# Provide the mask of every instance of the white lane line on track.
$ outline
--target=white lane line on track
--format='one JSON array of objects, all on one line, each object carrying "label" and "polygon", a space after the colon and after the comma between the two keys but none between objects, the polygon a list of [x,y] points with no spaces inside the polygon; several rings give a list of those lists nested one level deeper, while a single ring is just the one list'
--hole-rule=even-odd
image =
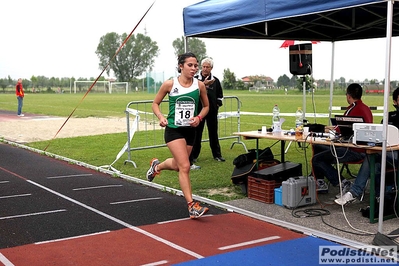
[{"label": "white lane line on track", "polygon": [[0,184],[9,183],[11,181],[0,181]]},{"label": "white lane line on track", "polygon": [[167,260],[163,260],[161,261],[155,262],[147,264],[141,265],[142,266],[154,266],[167,264],[168,262]]},{"label": "white lane line on track", "polygon": [[[192,220],[192,219],[188,217],[189,218],[184,218],[171,220],[159,222],[156,224],[164,224],[176,222],[181,221],[188,220]],[[202,219],[206,217],[210,217],[214,215],[210,214],[207,214],[209,215],[205,215],[201,216],[201,220]]]},{"label": "white lane line on track", "polygon": [[14,266],[14,264],[9,261],[1,252],[0,254],[0,262],[4,264],[4,266]]},{"label": "white lane line on track", "polygon": [[51,193],[67,200],[89,210],[102,216],[123,226],[127,228],[142,234],[164,244],[170,247],[180,251],[198,259],[203,258],[203,256],[185,248],[167,240],[160,237],[144,230],[140,228],[129,224],[119,219],[94,208],[74,199],[60,193],[44,186],[35,182],[31,180],[25,180],[28,182],[47,191]]},{"label": "white lane line on track", "polygon": [[37,242],[33,244],[37,245],[49,243],[64,241],[74,239],[86,237],[98,235],[108,233],[112,231],[106,230],[108,231],[104,231],[90,234],[76,236],[72,237],[57,239],[45,241]]},{"label": "white lane line on track", "polygon": [[17,197],[31,196],[33,194],[19,194],[17,195],[12,195],[4,196],[0,196],[0,199],[12,198]]},{"label": "white lane line on track", "polygon": [[266,242],[271,240],[280,239],[280,237],[278,236],[273,236],[265,238],[249,241],[240,243],[232,245],[221,247],[217,248],[220,250],[225,250],[240,247],[248,245],[256,244],[257,243]]},{"label": "white lane line on track", "polygon": [[75,175],[67,175],[59,176],[45,177],[48,179],[54,179],[63,178],[76,177],[80,177],[91,176],[94,174],[77,174]]},{"label": "white lane line on track", "polygon": [[75,191],[84,190],[89,190],[94,189],[105,188],[116,187],[120,187],[124,185],[106,185],[104,186],[99,186],[89,187],[83,188],[79,188],[71,189]]},{"label": "white lane line on track", "polygon": [[112,205],[119,204],[129,203],[136,202],[148,201],[153,200],[159,200],[163,198],[161,197],[157,197],[155,198],[149,198],[141,199],[133,200],[121,201],[117,202],[113,202],[109,203]]},{"label": "white lane line on track", "polygon": [[4,220],[9,219],[18,218],[32,216],[40,215],[49,214],[55,213],[62,212],[66,211],[66,209],[61,209],[57,210],[49,211],[33,213],[23,214],[11,216],[0,217],[0,220]]}]

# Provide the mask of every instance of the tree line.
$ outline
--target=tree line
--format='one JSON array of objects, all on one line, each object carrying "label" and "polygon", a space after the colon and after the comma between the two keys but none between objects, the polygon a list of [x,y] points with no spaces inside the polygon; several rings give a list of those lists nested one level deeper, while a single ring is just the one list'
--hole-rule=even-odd
[{"label": "tree line", "polygon": [[[124,42],[128,35],[125,33],[121,34],[110,32],[101,37],[95,53],[99,61],[98,68],[105,71],[108,76],[115,76],[117,82],[129,82],[129,88],[141,87],[145,87],[149,84],[143,80],[142,74],[152,71],[156,58],[159,54],[159,48],[156,42],[152,40],[149,36],[139,33],[136,35],[132,34],[128,41]],[[41,76],[33,76],[29,79],[23,79],[23,84],[24,88],[29,88],[40,91],[53,91],[54,88],[72,88],[75,80],[89,81],[95,79],[94,77],[86,78],[63,77],[61,78]],[[256,76],[250,77],[250,84],[244,83],[241,79],[237,78],[234,72],[228,68],[223,70],[223,76],[221,79],[223,88],[227,90],[246,90],[255,83],[263,81],[264,76]],[[303,85],[303,79],[294,75],[291,78],[284,74],[277,79],[273,85],[277,88],[297,88],[302,91]],[[198,38],[187,38],[187,51],[193,52],[197,57],[200,63],[203,58],[207,57],[206,46],[204,42]],[[172,44],[176,58],[186,51],[185,46],[185,38],[183,36],[174,40]],[[9,88],[15,87],[16,81],[9,76],[6,78],[0,78],[0,87],[4,92]],[[306,77],[306,88],[324,87],[327,84],[325,80],[314,81],[308,74]],[[346,79],[342,77],[333,82],[339,86],[346,83]],[[371,84],[379,82],[376,80],[366,81]],[[149,78],[151,84],[156,83],[153,79]],[[105,81],[105,77],[100,77],[99,81]],[[124,43],[123,48],[119,49],[121,43]],[[392,81],[391,83],[396,85],[397,81]]]}]

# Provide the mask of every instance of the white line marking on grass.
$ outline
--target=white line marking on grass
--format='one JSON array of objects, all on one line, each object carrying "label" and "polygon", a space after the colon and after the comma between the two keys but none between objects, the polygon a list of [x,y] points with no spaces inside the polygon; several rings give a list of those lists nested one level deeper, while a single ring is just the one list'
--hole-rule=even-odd
[{"label": "white line marking on grass", "polygon": [[245,242],[240,243],[223,247],[217,248],[220,250],[225,250],[240,247],[248,245],[256,244],[257,243],[264,242],[272,240],[278,239],[281,237],[277,236],[271,236],[273,237],[269,237],[256,240]]},{"label": "white line marking on grass", "polygon": [[37,245],[49,243],[64,241],[74,239],[86,237],[98,235],[107,233],[111,232],[108,230],[106,231],[100,232],[89,234],[76,236],[72,237],[57,239],[45,241],[37,242],[33,244]]},{"label": "white line marking on grass", "polygon": [[30,180],[25,180],[28,182],[47,191],[78,205],[102,216],[123,226],[134,231],[142,234],[164,244],[198,259],[203,258],[203,256],[185,248],[167,240],[160,237],[144,230],[140,228],[129,224],[119,219],[94,208],[74,199],[53,190],[35,182]]},{"label": "white line marking on grass", "polygon": [[135,202],[139,202],[153,200],[159,200],[163,198],[161,197],[158,197],[154,198],[147,198],[143,199],[131,200],[124,201],[114,202],[109,203],[112,205],[117,204],[121,204]]},{"label": "white line marking on grass", "polygon": [[124,185],[106,185],[104,186],[99,186],[91,187],[81,188],[77,188],[73,189],[74,191],[85,190],[97,189],[102,188],[116,187],[120,187]]},{"label": "white line marking on grass", "polygon": [[52,117],[33,117],[32,120],[35,121],[40,121],[55,120],[60,120],[64,118]]},{"label": "white line marking on grass", "polygon": [[59,176],[45,177],[48,179],[54,179],[63,178],[76,177],[80,177],[91,176],[94,174],[77,174],[75,175],[69,175]]},{"label": "white line marking on grass", "polygon": [[29,196],[33,194],[20,194],[18,195],[12,195],[4,196],[0,196],[0,199],[11,198],[18,197]]},{"label": "white line marking on grass", "polygon": [[0,254],[0,262],[2,263],[6,266],[14,266],[14,264],[9,261],[1,252]]},{"label": "white line marking on grass", "polygon": [[167,260],[163,260],[161,261],[155,262],[147,264],[141,265],[142,266],[154,266],[167,264],[168,262]]},{"label": "white line marking on grass", "polygon": [[0,217],[0,220],[4,220],[9,219],[18,218],[32,216],[48,214],[56,213],[61,212],[67,211],[64,209],[59,209],[61,210],[56,210],[43,212],[31,213],[18,215],[10,216]]}]

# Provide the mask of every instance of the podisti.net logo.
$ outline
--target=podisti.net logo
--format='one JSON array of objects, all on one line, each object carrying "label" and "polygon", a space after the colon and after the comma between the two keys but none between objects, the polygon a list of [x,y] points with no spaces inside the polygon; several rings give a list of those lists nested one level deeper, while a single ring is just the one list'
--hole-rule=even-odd
[{"label": "podisti.net logo", "polygon": [[378,247],[368,246],[363,247],[355,248],[344,246],[319,246],[319,264],[344,264],[350,265],[354,264],[387,265],[396,264],[397,248],[396,246],[382,246]]}]

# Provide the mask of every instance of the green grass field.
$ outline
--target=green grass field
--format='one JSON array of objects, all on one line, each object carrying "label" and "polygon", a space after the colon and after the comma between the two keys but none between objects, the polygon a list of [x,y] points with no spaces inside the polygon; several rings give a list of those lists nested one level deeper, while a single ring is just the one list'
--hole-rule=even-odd
[{"label": "green grass field", "polygon": [[[73,117],[125,117],[125,108],[129,102],[134,101],[153,100],[154,94],[140,92],[129,94],[110,94],[90,93],[83,100],[83,94],[25,94],[23,112],[30,113],[68,117],[74,110]],[[232,163],[233,159],[246,151],[241,145],[235,145],[231,148],[233,139],[220,140],[223,155],[227,161],[223,163],[214,161],[209,148],[209,143],[203,143],[198,165],[203,168],[191,172],[192,185],[194,194],[220,201],[225,201],[244,197],[240,188],[231,184],[231,177],[234,167]],[[46,151],[97,166],[110,165],[115,159],[117,154],[126,142],[126,133],[95,136],[58,139],[48,141],[31,143],[27,145],[42,150],[49,145]],[[298,106],[302,106],[303,97],[300,91],[290,91],[287,96],[281,91],[274,91],[265,93],[256,93],[245,91],[224,91],[225,96],[237,96],[241,102],[241,112],[270,113],[274,104],[278,104],[282,113],[294,113]],[[162,160],[170,156],[169,150],[165,147],[132,151],[132,158],[138,166],[134,168],[132,164],[123,164],[128,155],[124,155],[113,166],[125,174],[139,178],[144,179],[151,158],[156,157]],[[329,101],[329,91],[317,91],[314,96],[308,94],[306,100],[306,113],[328,113]],[[286,160],[302,163],[304,174],[309,173],[311,168],[308,163],[311,157],[311,147],[301,148],[292,144],[286,155]],[[262,125],[271,126],[271,117],[265,116],[241,115],[241,131],[258,130]],[[172,188],[179,189],[177,173],[170,171],[165,171],[153,181]],[[11,94],[1,94],[0,99],[0,110],[17,110],[17,104],[15,96]],[[363,95],[363,101],[370,106],[382,106],[384,102],[383,95]],[[346,98],[342,90],[334,92],[332,106],[347,106]],[[294,125],[294,117],[283,117],[287,120],[283,125],[283,129],[291,129]],[[328,124],[328,118],[318,118],[317,120],[309,119],[310,123]],[[259,146],[263,148],[273,145],[275,141],[261,140]],[[279,160],[280,145],[276,144],[271,148],[275,156]],[[255,148],[255,140],[245,140],[244,142],[249,150]],[[374,122],[378,124],[382,116],[376,116]]]}]

